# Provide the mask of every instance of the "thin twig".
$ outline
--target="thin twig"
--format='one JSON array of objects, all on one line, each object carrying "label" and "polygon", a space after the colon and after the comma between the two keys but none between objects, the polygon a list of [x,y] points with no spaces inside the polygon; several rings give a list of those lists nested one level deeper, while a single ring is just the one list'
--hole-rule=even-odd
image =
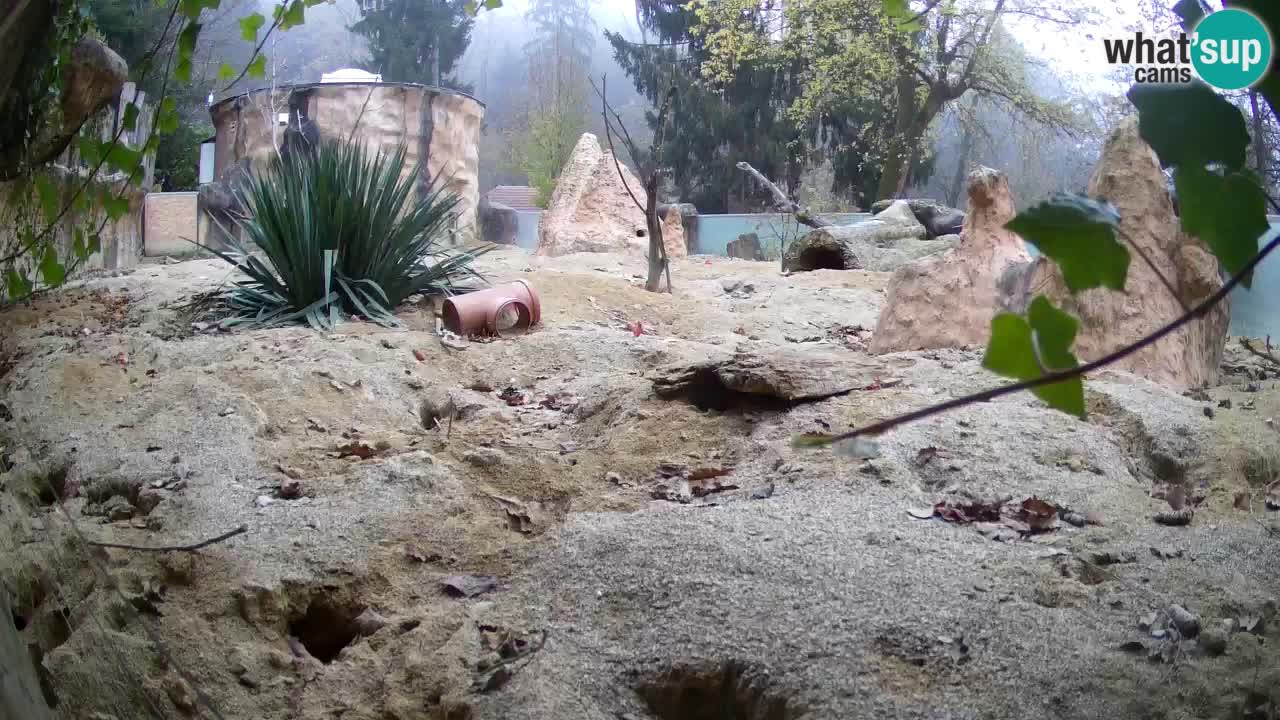
[{"label": "thin twig", "polygon": [[[643,212],[647,212],[646,207],[641,203],[630,187],[623,172],[614,146],[611,129],[611,124],[608,113],[609,107],[605,93],[599,88],[595,87],[594,80],[592,86],[600,96],[602,100],[602,116],[604,120],[607,140],[617,173],[633,203]],[[602,83],[607,91],[607,76],[602,76]],[[633,161],[635,160],[633,151]]]},{"label": "thin twig", "polygon": [[1179,305],[1185,314],[1191,311],[1172,283],[1160,270],[1145,250],[1122,230],[1117,227],[1117,232],[1121,239],[1133,249],[1152,271]]},{"label": "thin twig", "polygon": [[[159,633],[139,616],[139,624],[150,640],[165,667],[171,667],[191,688],[196,695],[199,704],[203,705],[216,720],[226,720],[212,700],[202,689],[193,676],[177,663]],[[62,499],[58,497],[56,504],[77,539],[88,544],[92,544],[83,534]],[[110,575],[97,557],[90,553],[88,559],[103,581],[108,581]],[[104,582],[124,605],[131,605],[116,582]]]},{"label": "thin twig", "polygon": [[93,541],[86,541],[91,545],[99,547],[154,552],[192,552],[224,541],[249,531],[247,524],[217,536],[197,543],[185,545],[155,546],[143,546]]},{"label": "thin twig", "polygon": [[221,92],[226,92],[244,78],[253,62],[261,52],[267,41],[271,37],[273,33],[280,25],[284,17],[284,6],[282,5],[278,8],[283,11],[276,17],[266,33],[255,49],[251,56],[250,60],[235,78],[223,88]]},{"label": "thin twig", "polygon": [[901,425],[934,416],[958,408],[1079,377],[1112,364],[1150,346],[1191,322],[1205,315],[1224,299],[1273,251],[1280,246],[1280,235],[1265,244],[1261,251],[1215,293],[1190,311],[1136,342],[1124,347],[1096,360],[1069,370],[1047,374],[1035,379],[995,388],[943,402],[834,436],[813,439],[816,444],[825,445],[862,436],[876,436]]}]

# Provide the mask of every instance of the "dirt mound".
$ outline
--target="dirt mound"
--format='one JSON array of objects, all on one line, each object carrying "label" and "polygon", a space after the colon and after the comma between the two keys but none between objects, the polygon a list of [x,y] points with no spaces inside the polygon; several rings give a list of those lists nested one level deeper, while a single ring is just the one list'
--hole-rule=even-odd
[{"label": "dirt mound", "polygon": [[[949,350],[870,357],[866,352],[887,274],[820,271],[783,278],[773,265],[700,257],[673,263],[674,295],[644,292],[639,259],[599,253],[540,259],[504,248],[483,261],[495,281],[528,278],[542,295],[544,325],[528,335],[450,347],[439,341],[430,304],[401,307],[404,331],[353,324],[326,338],[303,328],[223,334],[178,307],[196,291],[220,283],[226,271],[209,261],[143,267],[0,313],[6,355],[0,380],[1,580],[14,596],[15,625],[39,662],[43,690],[62,718],[196,715],[207,701],[225,718],[647,718],[702,717],[724,697],[738,717],[1093,717],[1147,713],[1225,718],[1277,700],[1274,545],[1262,499],[1280,450],[1266,418],[1280,407],[1269,369],[1233,349],[1222,386],[1190,399],[1122,374],[1089,381],[1092,415],[1082,423],[1020,395],[900,428],[854,454],[792,449],[793,434],[838,431],[999,382],[979,367],[976,353]],[[1052,529],[1031,533],[1008,514],[1000,527],[918,519],[919,509],[1035,496],[1062,510]],[[1194,612],[1207,639],[1168,644],[1171,605]],[[1190,526],[1170,527],[1152,521],[1178,487],[1195,514]],[[99,542],[150,547],[194,544],[244,526],[248,531],[194,552],[152,552],[90,545]],[[693,402],[698,379],[711,379],[742,402]]]}]

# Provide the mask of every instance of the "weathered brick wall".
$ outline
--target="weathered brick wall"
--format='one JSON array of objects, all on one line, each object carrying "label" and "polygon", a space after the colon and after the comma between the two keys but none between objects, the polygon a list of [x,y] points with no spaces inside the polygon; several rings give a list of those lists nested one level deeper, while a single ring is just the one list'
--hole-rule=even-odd
[{"label": "weathered brick wall", "polygon": [[206,239],[200,236],[197,215],[197,192],[171,192],[167,193],[148,193],[144,199],[143,216],[143,237],[144,253],[147,257],[192,255],[198,252],[195,242],[204,243]]}]

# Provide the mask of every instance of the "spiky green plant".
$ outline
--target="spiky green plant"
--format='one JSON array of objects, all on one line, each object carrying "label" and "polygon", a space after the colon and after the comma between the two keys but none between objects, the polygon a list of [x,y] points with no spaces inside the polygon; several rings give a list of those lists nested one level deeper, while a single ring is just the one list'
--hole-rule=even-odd
[{"label": "spiky green plant", "polygon": [[[436,177],[415,197],[416,172],[400,176],[406,155],[403,145],[389,154],[368,152],[362,144],[328,140],[309,149],[276,158],[266,170],[253,176],[236,193],[247,214],[236,221],[250,247],[234,242],[233,250],[210,249],[246,275],[221,297],[235,312],[225,326],[265,327],[304,322],[320,330],[332,329],[346,315],[359,315],[386,326],[400,325],[393,311],[405,298],[417,293],[453,295],[466,289],[463,282],[483,279],[470,265],[492,245],[458,250],[440,244],[456,220],[459,197],[440,188]],[[249,251],[256,248],[262,257]]]}]

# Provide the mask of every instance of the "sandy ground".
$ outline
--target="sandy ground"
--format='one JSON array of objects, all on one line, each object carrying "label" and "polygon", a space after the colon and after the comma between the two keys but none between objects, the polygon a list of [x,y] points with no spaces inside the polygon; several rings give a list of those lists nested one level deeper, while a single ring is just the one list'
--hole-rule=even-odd
[{"label": "sandy ground", "polygon": [[[5,449],[2,580],[19,594],[19,619],[60,717],[391,718],[1099,718],[1271,718],[1280,699],[1278,517],[1264,508],[1265,489],[1280,473],[1280,398],[1271,369],[1231,344],[1221,384],[1191,398],[1118,373],[1090,380],[1090,419],[1079,422],[1020,395],[906,426],[881,438],[877,459],[791,448],[793,434],[854,426],[997,383],[967,350],[869,357],[862,351],[882,304],[887,273],[820,271],[783,277],[774,264],[694,257],[674,265],[675,294],[645,293],[639,260],[599,254],[537,259],[506,250],[482,261],[494,281],[526,278],[541,292],[544,324],[529,334],[451,350],[437,338],[431,304],[401,307],[405,330],[353,323],[326,337],[302,328],[219,334],[178,306],[227,274],[214,260],[150,266],[89,282],[0,314],[0,443]],[[655,395],[652,382],[671,366],[740,352],[767,358],[780,351],[843,359],[868,382],[848,394],[792,406],[734,401],[718,411]],[[908,514],[942,500],[1039,497],[1100,522],[1022,537],[1006,526],[960,525]],[[1203,637],[1174,644],[1139,626],[1152,612],[1159,631],[1174,604],[1197,614]],[[86,540],[153,546],[196,542],[245,525],[247,532],[194,553],[91,548]],[[1151,520],[1179,492],[1197,509],[1191,525],[1171,528]],[[707,495],[674,503],[682,473]],[[442,423],[423,422],[424,409],[453,406]],[[459,599],[444,584],[480,593]]]}]

